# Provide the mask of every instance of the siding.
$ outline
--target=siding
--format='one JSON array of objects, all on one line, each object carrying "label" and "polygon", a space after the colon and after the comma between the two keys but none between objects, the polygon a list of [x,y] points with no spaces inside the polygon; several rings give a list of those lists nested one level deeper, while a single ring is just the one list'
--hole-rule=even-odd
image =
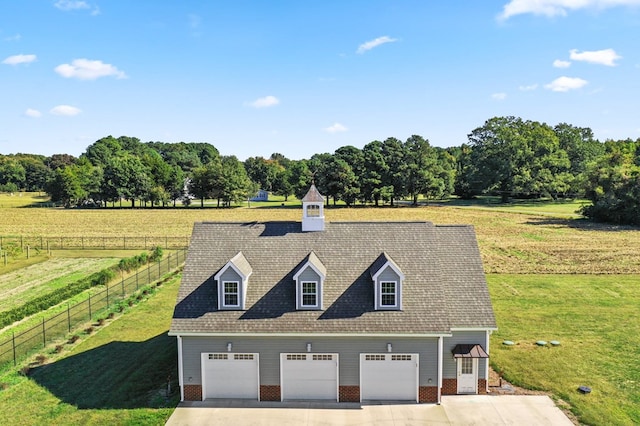
[{"label": "siding", "polygon": [[419,376],[419,384],[424,387],[437,382],[437,338],[357,338],[281,337],[275,338],[261,337],[243,338],[234,336],[232,337],[183,337],[184,384],[188,385],[201,384],[200,354],[204,352],[227,352],[227,342],[232,342],[232,352],[260,353],[260,385],[280,385],[280,353],[306,352],[306,343],[312,343],[312,353],[339,353],[339,385],[359,385],[359,353],[387,353],[387,343],[392,343],[393,353],[418,353],[420,369]]},{"label": "siding", "polygon": [[[457,367],[456,362],[451,352],[457,344],[479,344],[486,350],[487,348],[485,331],[457,331],[459,332],[454,332],[452,337],[445,337],[443,343],[443,378],[457,378]],[[485,376],[487,359],[478,359],[478,379],[488,379]]]}]

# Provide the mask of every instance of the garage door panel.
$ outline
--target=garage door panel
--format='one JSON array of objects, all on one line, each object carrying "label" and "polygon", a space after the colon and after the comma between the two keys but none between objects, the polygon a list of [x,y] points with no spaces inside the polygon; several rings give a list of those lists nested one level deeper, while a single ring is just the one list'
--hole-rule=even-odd
[{"label": "garage door panel", "polygon": [[417,400],[417,396],[418,354],[361,354],[361,398],[364,400],[409,400],[413,401]]},{"label": "garage door panel", "polygon": [[320,399],[337,400],[338,360],[338,354],[281,354],[282,394],[282,399]]},{"label": "garage door panel", "polygon": [[250,399],[258,399],[259,374],[258,371],[258,354],[244,354],[221,353],[217,354],[202,354],[203,380],[203,396],[205,399],[210,398],[227,398]]}]

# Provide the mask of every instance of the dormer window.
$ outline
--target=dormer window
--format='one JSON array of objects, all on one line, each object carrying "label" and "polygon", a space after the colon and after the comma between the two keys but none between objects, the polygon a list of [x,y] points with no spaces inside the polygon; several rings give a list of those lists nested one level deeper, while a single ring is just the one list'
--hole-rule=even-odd
[{"label": "dormer window", "polygon": [[223,281],[223,300],[224,298],[223,305],[226,307],[239,307],[239,303],[240,299],[239,294],[239,282],[235,281]]},{"label": "dormer window", "polygon": [[380,291],[380,302],[381,307],[388,308],[393,308],[397,307],[397,282],[393,281],[382,281],[380,284],[381,293]]},{"label": "dormer window", "polygon": [[322,309],[323,305],[322,289],[326,275],[326,268],[315,254],[312,251],[305,259],[298,269],[293,278],[295,282],[296,290],[296,309],[301,310],[318,310]]},{"label": "dormer window", "polygon": [[402,284],[404,280],[404,275],[398,266],[387,253],[382,253],[370,268],[370,273],[374,287],[374,308],[377,310],[402,310]]},{"label": "dormer window", "polygon": [[245,309],[246,296],[249,276],[252,274],[252,269],[250,264],[240,251],[224,265],[214,277],[217,282],[218,290],[218,309],[223,310],[232,310]]},{"label": "dormer window", "polygon": [[312,281],[304,281],[301,283],[302,291],[302,297],[301,306],[304,308],[318,308],[318,282]]}]

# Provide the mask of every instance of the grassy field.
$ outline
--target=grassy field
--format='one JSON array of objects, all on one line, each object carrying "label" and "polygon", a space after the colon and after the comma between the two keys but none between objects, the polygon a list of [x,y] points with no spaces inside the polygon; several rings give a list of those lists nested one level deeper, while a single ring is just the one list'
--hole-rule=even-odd
[{"label": "grassy field", "polygon": [[176,360],[177,352],[175,339],[167,336],[173,306],[177,293],[179,276],[166,284],[151,298],[136,307],[90,337],[83,339],[73,348],[60,354],[46,353],[49,359],[47,364],[33,368],[27,378],[15,372],[0,377],[4,390],[0,391],[0,425],[164,425],[178,401],[175,385],[173,396],[166,398],[167,380],[175,381],[177,374]]},{"label": "grassy field", "polygon": [[[549,391],[556,397],[569,403],[573,412],[585,423],[595,425],[640,425],[640,277],[633,275],[604,276],[594,275],[489,275],[488,280],[499,329],[491,338],[491,364],[497,371],[501,371],[506,379],[520,386]],[[560,346],[536,346],[538,340],[560,342]],[[585,396],[576,391],[582,385],[591,387],[593,392]],[[502,345],[503,340],[515,341],[515,346]]]},{"label": "grassy field", "polygon": [[[531,213],[513,213],[464,207],[435,206],[380,208],[329,208],[324,212],[328,221],[344,221],[425,220],[440,224],[473,224],[476,230],[486,271],[490,273],[573,273],[640,274],[640,231],[636,228],[597,224],[585,221],[553,217]],[[51,236],[189,236],[195,221],[256,221],[301,220],[300,206],[278,207],[215,209],[124,209],[90,210],[34,208],[2,210],[3,219],[0,223],[0,235]],[[537,205],[535,212],[544,207]]]},{"label": "grassy field", "polygon": [[79,280],[87,276],[116,264],[119,259],[107,258],[51,258],[51,259],[5,274],[0,274],[0,311],[5,311],[20,305],[28,301]]}]

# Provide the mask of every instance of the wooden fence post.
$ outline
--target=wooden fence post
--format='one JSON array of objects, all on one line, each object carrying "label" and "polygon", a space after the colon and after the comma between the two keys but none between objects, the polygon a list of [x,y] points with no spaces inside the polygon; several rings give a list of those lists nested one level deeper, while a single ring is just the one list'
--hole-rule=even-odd
[{"label": "wooden fence post", "polygon": [[16,352],[15,337],[15,332],[12,332],[12,342],[13,354],[14,366],[16,366],[17,362]]},{"label": "wooden fence post", "polygon": [[67,311],[68,323],[68,331],[71,332],[71,328],[70,311],[70,306],[69,302],[67,303],[68,307]]},{"label": "wooden fence post", "polygon": [[43,316],[42,321],[42,325],[43,343],[43,347],[46,347],[46,337],[45,320]]}]

